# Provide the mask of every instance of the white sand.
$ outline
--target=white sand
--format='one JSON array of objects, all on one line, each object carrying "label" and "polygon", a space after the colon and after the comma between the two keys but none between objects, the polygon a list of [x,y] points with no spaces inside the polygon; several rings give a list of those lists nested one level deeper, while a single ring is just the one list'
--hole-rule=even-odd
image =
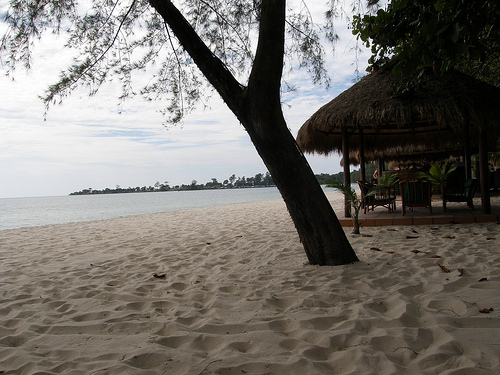
[{"label": "white sand", "polygon": [[[278,200],[215,208],[157,214],[94,222],[0,231],[0,374],[391,374],[500,374],[500,279],[499,224],[491,224],[403,227],[362,228],[363,236],[352,237],[350,228],[345,229],[361,261],[353,265],[334,267],[310,266],[282,201]],[[438,262],[452,271],[445,274]],[[488,315],[479,310],[494,308]]]}]

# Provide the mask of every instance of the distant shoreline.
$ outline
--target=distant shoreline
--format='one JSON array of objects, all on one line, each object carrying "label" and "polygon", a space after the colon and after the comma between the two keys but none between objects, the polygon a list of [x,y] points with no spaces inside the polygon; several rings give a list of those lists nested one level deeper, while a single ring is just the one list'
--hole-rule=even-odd
[{"label": "distant shoreline", "polygon": [[220,182],[215,178],[204,184],[199,184],[195,179],[189,184],[170,186],[167,180],[163,184],[158,181],[152,186],[142,186],[123,188],[117,184],[115,189],[106,188],[101,190],[90,188],[68,194],[71,195],[81,195],[104,194],[131,193],[138,193],[163,191],[198,190],[229,189],[242,188],[265,187],[275,187],[275,184],[269,172],[256,174],[254,177],[238,177],[234,174],[222,182]]},{"label": "distant shoreline", "polygon": [[170,188],[167,190],[156,189],[150,190],[136,190],[136,188],[118,189],[111,189],[107,188],[103,190],[87,190],[87,189],[77,192],[70,193],[69,195],[91,195],[114,194],[141,193],[171,192],[172,191],[185,191],[208,190],[225,190],[242,189],[263,188],[276,187],[276,185],[258,185],[254,186],[230,187],[221,186],[223,187],[215,187],[193,188],[181,188]]},{"label": "distant shoreline", "polygon": [[[212,181],[204,184],[198,184],[195,179],[188,185],[185,184],[172,186],[168,185],[168,182],[163,183],[157,182],[153,186],[149,186],[121,188],[118,184],[115,189],[106,188],[101,190],[90,188],[68,194],[71,195],[116,194],[125,193],[139,193],[165,191],[179,191],[202,190],[227,189],[255,188],[272,187],[277,187],[268,171],[265,174],[259,173],[252,177],[236,177],[234,174],[222,182],[217,181],[214,177]],[[335,181],[343,182],[343,172],[331,175],[324,173],[314,175],[320,185],[327,185]],[[356,170],[351,172],[351,180],[355,181],[359,180],[359,171]]]}]

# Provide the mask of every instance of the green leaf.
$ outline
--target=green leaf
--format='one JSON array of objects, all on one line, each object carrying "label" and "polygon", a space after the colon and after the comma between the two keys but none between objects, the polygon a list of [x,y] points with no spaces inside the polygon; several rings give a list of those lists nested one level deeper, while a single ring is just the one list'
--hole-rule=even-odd
[{"label": "green leaf", "polygon": [[434,9],[438,12],[443,12],[445,7],[444,1],[442,0],[438,0],[434,5]]},{"label": "green leaf", "polygon": [[392,71],[393,75],[398,76],[400,76],[403,72],[403,68],[401,63],[399,63],[394,66]]}]

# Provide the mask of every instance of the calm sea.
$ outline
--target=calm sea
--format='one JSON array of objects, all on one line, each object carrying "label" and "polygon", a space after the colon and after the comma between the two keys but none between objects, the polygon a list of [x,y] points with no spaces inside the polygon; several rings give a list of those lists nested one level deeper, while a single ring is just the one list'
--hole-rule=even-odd
[{"label": "calm sea", "polygon": [[248,188],[246,189],[210,190],[194,191],[181,191],[95,195],[19,198],[8,198],[0,199],[0,230],[55,224],[98,220],[153,213],[219,206],[232,204],[277,199],[281,198],[277,188]]},{"label": "calm sea", "polygon": [[[282,198],[277,188],[270,187],[268,188],[257,188],[161,192],[94,195],[43,197],[21,198],[0,198],[0,230],[46,225],[99,220],[153,213],[219,206],[242,203],[278,199]],[[323,187],[324,191],[334,191],[334,189]]]}]

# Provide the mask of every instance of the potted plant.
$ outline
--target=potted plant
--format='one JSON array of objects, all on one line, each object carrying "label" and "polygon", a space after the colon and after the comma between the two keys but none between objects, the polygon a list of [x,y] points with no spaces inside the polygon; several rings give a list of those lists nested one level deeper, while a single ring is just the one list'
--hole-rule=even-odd
[{"label": "potted plant", "polygon": [[[424,179],[430,182],[435,190],[444,198],[444,191],[446,187],[448,178],[451,173],[456,169],[456,165],[450,163],[450,160],[446,160],[444,163],[436,162],[431,164],[431,167],[427,173],[421,172],[417,174],[417,178]],[[445,207],[445,203],[443,199],[443,207]]]},{"label": "potted plant", "polygon": [[391,189],[395,188],[395,187],[399,180],[397,175],[392,173],[384,173],[379,177],[378,182],[370,191],[370,195],[378,194],[387,195],[389,198]]},{"label": "potted plant", "polygon": [[345,186],[342,182],[335,181],[327,186],[328,187],[334,188],[342,193],[346,198],[349,205],[349,209],[351,214],[351,216],[353,223],[353,234],[360,234],[359,213],[362,206],[362,200],[358,198],[355,190],[350,186]]}]

